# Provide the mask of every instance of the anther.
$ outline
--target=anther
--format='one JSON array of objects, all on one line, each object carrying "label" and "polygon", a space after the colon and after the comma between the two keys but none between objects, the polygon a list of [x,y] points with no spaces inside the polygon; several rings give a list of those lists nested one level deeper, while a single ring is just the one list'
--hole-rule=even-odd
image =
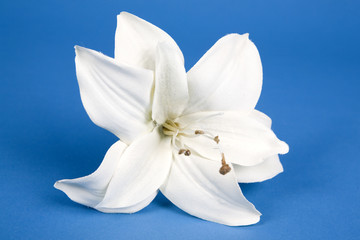
[{"label": "anther", "polygon": [[220,141],[219,136],[215,136],[213,140],[214,140],[218,145]]},{"label": "anther", "polygon": [[180,149],[178,153],[180,155],[186,152],[186,149]]},{"label": "anther", "polygon": [[188,149],[180,149],[178,153],[179,155],[184,154],[186,156],[190,156],[191,155],[191,151]]},{"label": "anther", "polygon": [[222,161],[221,159],[222,166],[219,170],[220,174],[224,175],[231,171],[231,170],[230,166],[226,163],[224,153],[222,153]]},{"label": "anther", "polygon": [[195,130],[195,134],[204,134],[204,131],[200,130]]}]

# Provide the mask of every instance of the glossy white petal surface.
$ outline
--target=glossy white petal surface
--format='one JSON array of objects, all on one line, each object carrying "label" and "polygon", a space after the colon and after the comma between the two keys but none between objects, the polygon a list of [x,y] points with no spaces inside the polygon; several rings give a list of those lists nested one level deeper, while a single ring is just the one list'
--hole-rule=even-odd
[{"label": "glossy white petal surface", "polygon": [[181,114],[186,106],[188,98],[188,91],[186,73],[183,60],[172,46],[166,42],[162,42],[157,46],[156,61],[155,78],[154,101],[153,99],[152,117],[158,124],[162,124],[168,119],[174,119]]},{"label": "glossy white petal surface", "polygon": [[253,166],[242,166],[234,164],[233,166],[238,180],[238,182],[244,183],[261,182],[270,179],[274,177],[280,173],[283,172],[283,168],[278,156],[279,155],[275,155],[265,159],[263,162],[257,165]]},{"label": "glossy white petal surface", "polygon": [[121,12],[117,18],[117,26],[115,38],[115,59],[120,62],[124,62],[136,66],[152,70],[155,70],[155,63],[156,49],[159,42],[165,41],[172,45],[179,56],[183,57],[179,48],[175,42],[167,33],[150,23],[136,16],[126,12]]},{"label": "glossy white petal surface", "polygon": [[170,138],[162,136],[157,127],[154,131],[134,141],[126,150],[122,156],[116,169],[116,171],[108,187],[107,191],[103,200],[96,208],[106,212],[111,212],[111,209],[115,209],[130,206],[138,203],[147,199],[154,194],[165,180],[168,175],[171,163],[171,155]]},{"label": "glossy white petal surface", "polygon": [[271,128],[272,122],[271,118],[269,117],[265,114],[259,111],[254,109],[255,110],[252,110],[249,114],[250,117],[261,123],[265,126],[269,128]]},{"label": "glossy white petal surface", "polygon": [[139,202],[132,205],[130,205],[126,207],[120,207],[116,208],[110,207],[96,207],[95,206],[96,210],[106,213],[134,213],[141,210],[149,205],[153,200],[156,196],[158,192],[158,190],[156,191],[147,197],[143,200]]},{"label": "glossy white petal surface", "polygon": [[232,171],[225,175],[220,175],[219,170],[221,164],[217,162],[204,159],[193,154],[189,156],[179,155],[174,151],[174,159],[168,179],[160,189],[163,194],[175,205],[191,215],[210,221],[232,226],[249,225],[258,222],[260,218],[260,214],[251,203],[246,200],[241,191],[236,179],[235,173]]},{"label": "glossy white petal surface", "polygon": [[[219,161],[221,158],[219,147],[221,147],[221,151],[225,154],[227,161],[244,166],[251,166],[256,165],[264,161],[264,159],[277,154],[284,154],[288,152],[288,145],[284,142],[279,140],[270,128],[266,126],[255,118],[250,114],[246,112],[217,112],[205,112],[201,112],[180,117],[178,121],[182,126],[187,125],[189,135],[179,137],[186,147],[206,158]],[[193,134],[195,130],[203,130],[206,134],[196,136]],[[213,139],[214,136],[219,136],[220,142],[219,146]],[[206,137],[209,133],[213,137]]]},{"label": "glossy white petal surface", "polygon": [[121,157],[127,146],[127,145],[120,141],[116,141],[107,152],[101,164],[97,170],[93,173],[87,176],[79,178],[73,179],[66,179],[58,181],[55,183],[54,187],[62,191],[72,200],[76,202],[90,207],[94,207],[100,202],[101,202],[105,194],[108,185],[112,177],[118,163]]},{"label": "glossy white petal surface", "polygon": [[149,131],[151,126],[150,118],[151,102],[151,92],[153,81],[153,71],[131,67],[127,65],[115,62],[115,60],[95,51],[81,47],[76,46],[76,71],[79,84],[82,102],[89,116],[94,123],[101,127],[106,129],[114,134],[127,144],[131,143],[136,137]]},{"label": "glossy white petal surface", "polygon": [[204,55],[188,73],[188,80],[190,100],[186,113],[191,113],[201,111],[214,111],[237,110],[245,111],[254,109],[260,95],[262,84],[262,67],[260,57],[257,49],[253,43],[248,39],[248,34],[241,35],[237,34],[230,34],[217,41],[213,47]]}]

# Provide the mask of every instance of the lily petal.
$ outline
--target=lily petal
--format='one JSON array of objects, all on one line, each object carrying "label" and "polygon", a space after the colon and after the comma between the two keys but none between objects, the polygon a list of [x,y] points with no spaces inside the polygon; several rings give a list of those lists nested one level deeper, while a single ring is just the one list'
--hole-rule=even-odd
[{"label": "lily petal", "polygon": [[158,190],[146,198],[138,203],[131,205],[127,207],[121,207],[117,208],[109,207],[111,208],[105,207],[96,207],[96,210],[106,213],[134,213],[139,211],[148,206],[153,200],[156,196],[158,192]]},{"label": "lily petal", "polygon": [[189,106],[186,110],[186,113],[191,113],[201,111],[240,110],[245,111],[254,109],[260,95],[262,86],[262,67],[260,57],[257,49],[253,43],[248,39],[248,34],[238,35],[240,34],[230,34],[217,41],[213,47],[204,55],[188,73],[189,96],[190,94]]},{"label": "lily petal", "polygon": [[126,207],[136,204],[147,199],[154,194],[165,180],[168,175],[171,163],[171,149],[170,144],[171,138],[162,136],[159,128],[155,128],[154,131],[136,140],[127,148],[117,166],[116,171],[109,185],[103,201],[96,206],[96,208],[102,211],[111,212],[111,209],[114,209]]},{"label": "lily petal", "polygon": [[155,85],[152,113],[152,117],[158,124],[162,124],[168,119],[174,119],[182,113],[188,101],[188,91],[186,73],[183,61],[174,48],[168,42],[163,42],[158,44],[156,56]]},{"label": "lily petal", "polygon": [[155,60],[157,44],[160,42],[164,41],[168,42],[177,53],[183,60],[183,56],[181,51],[173,39],[169,35],[159,28],[148,22],[136,16],[126,12],[121,12],[117,18],[117,26],[115,38],[115,59],[120,62],[124,62],[136,66],[152,70],[155,70]]},{"label": "lily petal", "polygon": [[173,152],[174,159],[168,179],[160,189],[163,194],[175,205],[191,215],[210,221],[232,226],[247,225],[258,223],[261,214],[257,211],[253,205],[245,199],[238,184],[237,183],[235,173],[232,171],[225,175],[220,175],[219,170],[221,164],[214,161],[210,161],[193,154],[189,156],[179,155],[175,152]]},{"label": "lily petal", "polygon": [[128,65],[115,62],[115,60],[95,51],[77,46],[75,47],[76,55],[76,71],[80,89],[81,97],[84,107],[92,121],[97,125],[108,130],[114,134],[127,144],[131,143],[136,137],[150,131],[151,124],[150,120],[151,102],[151,92],[153,81],[153,71],[142,69],[128,66]]},{"label": "lily petal", "polygon": [[[177,121],[182,125],[187,125],[187,129],[191,129],[190,134],[194,134],[195,130],[202,130],[207,134],[191,137],[185,136],[181,136],[182,143],[191,150],[206,158],[218,161],[221,159],[219,146],[221,150],[225,155],[227,161],[244,166],[251,166],[256,165],[264,161],[264,159],[277,154],[284,154],[288,152],[288,145],[284,142],[279,140],[270,128],[266,126],[251,114],[244,112],[239,112],[229,111],[227,112],[203,112],[191,114],[180,117]],[[220,141],[219,145],[210,137],[206,136],[209,134],[213,136],[219,136]]]},{"label": "lily petal", "polygon": [[118,141],[112,145],[107,152],[101,164],[97,170],[93,173],[87,176],[79,178],[73,179],[66,179],[58,181],[55,183],[54,187],[64,192],[71,200],[89,207],[94,207],[101,202],[105,194],[108,185],[111,179],[121,156],[127,147],[127,145],[120,141]]},{"label": "lily petal", "polygon": [[249,113],[251,114],[249,114],[251,118],[253,118],[264,125],[265,126],[269,128],[271,128],[272,122],[271,118],[269,117],[265,114],[255,109],[254,110]]},{"label": "lily petal", "polygon": [[283,168],[278,155],[274,155],[265,159],[263,162],[257,165],[253,166],[242,166],[234,164],[234,169],[239,183],[246,183],[261,182],[270,179],[274,177],[280,173],[283,172]]}]

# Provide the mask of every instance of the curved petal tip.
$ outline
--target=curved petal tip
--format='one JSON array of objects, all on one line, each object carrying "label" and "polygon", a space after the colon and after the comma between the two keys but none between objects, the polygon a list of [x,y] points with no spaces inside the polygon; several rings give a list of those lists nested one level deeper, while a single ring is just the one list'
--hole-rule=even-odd
[{"label": "curved petal tip", "polygon": [[121,11],[117,16],[117,17],[128,16],[132,17],[136,17],[136,16],[126,11]]},{"label": "curved petal tip", "polygon": [[226,37],[227,38],[240,38],[238,39],[244,38],[249,39],[249,33],[240,34],[238,33],[231,33],[226,35],[222,38]]},{"label": "curved petal tip", "polygon": [[280,149],[279,154],[287,154],[289,151],[289,146],[286,142],[282,141],[280,141],[280,147],[281,145]]},{"label": "curved petal tip", "polygon": [[220,222],[216,221],[215,222],[228,226],[235,227],[244,226],[248,226],[256,224],[260,221],[261,213],[255,209],[253,210],[256,210],[252,212],[250,217],[250,215],[247,216],[245,222],[244,219],[230,219],[227,221]]}]

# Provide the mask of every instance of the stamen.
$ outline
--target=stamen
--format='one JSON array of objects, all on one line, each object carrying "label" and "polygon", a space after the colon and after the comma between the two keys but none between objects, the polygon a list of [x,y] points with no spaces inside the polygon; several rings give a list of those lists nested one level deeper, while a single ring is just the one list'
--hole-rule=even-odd
[{"label": "stamen", "polygon": [[167,129],[168,130],[177,131],[177,128],[167,121],[164,123],[163,124],[163,128]]},{"label": "stamen", "polygon": [[188,149],[180,149],[178,153],[180,155],[184,153],[185,156],[190,156],[191,155],[191,151]]},{"label": "stamen", "polygon": [[206,132],[202,130],[195,130],[195,133],[196,135],[201,134],[213,140],[218,144],[218,148],[221,154],[222,158],[221,160],[222,166],[219,170],[220,174],[224,175],[231,171],[231,167],[227,164],[225,160],[225,156],[222,150],[220,143],[220,139],[218,135],[214,137],[211,133]]},{"label": "stamen", "polygon": [[186,152],[186,149],[180,149],[178,153],[180,155]]},{"label": "stamen", "polygon": [[195,130],[195,134],[204,134],[204,131],[200,130]]},{"label": "stamen", "polygon": [[224,175],[231,171],[231,170],[230,166],[226,163],[224,153],[222,153],[222,161],[221,159],[222,166],[219,170],[220,174]]},{"label": "stamen", "polygon": [[162,128],[164,135],[170,136],[174,137],[173,138],[177,136],[181,130],[180,125],[177,123],[171,120],[167,120],[162,124]]},{"label": "stamen", "polygon": [[[179,141],[181,145],[181,147],[178,152],[179,155],[183,154],[186,156],[190,156],[192,151],[188,150],[190,149],[184,148],[184,146],[178,138],[181,134],[181,136],[192,137],[198,137],[195,135],[201,135],[210,139],[216,142],[217,146],[217,148],[219,151],[222,157],[221,162],[222,165],[218,172],[223,175],[224,175],[231,171],[231,167],[227,164],[225,160],[225,156],[222,150],[220,143],[220,139],[218,135],[216,136],[209,132],[205,132],[204,130],[190,130],[189,128],[187,132],[186,127],[188,126],[181,126],[176,122],[172,120],[166,120],[162,125],[162,130],[164,135],[171,136],[172,138],[173,144],[175,141]],[[209,117],[214,117],[222,114],[223,113],[219,114],[215,114]]]}]

